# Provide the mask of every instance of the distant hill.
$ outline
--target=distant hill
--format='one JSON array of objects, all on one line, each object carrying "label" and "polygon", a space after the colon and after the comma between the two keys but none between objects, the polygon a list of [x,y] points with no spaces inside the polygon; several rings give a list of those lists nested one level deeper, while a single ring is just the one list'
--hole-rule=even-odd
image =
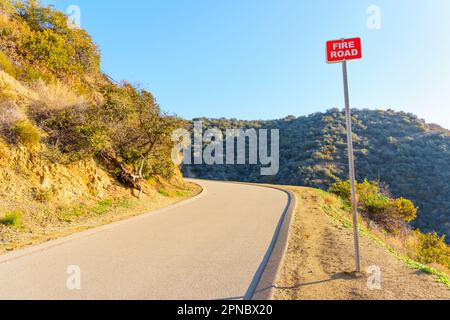
[{"label": "distant hill", "polygon": [[[357,178],[379,181],[388,186],[391,193],[398,197],[402,196],[412,200],[419,208],[419,214],[414,226],[426,232],[437,231],[450,236],[450,132],[437,125],[428,124],[412,114],[392,111],[353,110]],[[263,128],[280,130],[280,170],[277,176],[260,176],[260,167],[247,165],[237,166],[217,165],[212,167],[205,165],[191,165],[182,167],[185,175],[211,179],[219,179],[307,186],[326,189],[335,181],[348,179],[348,172],[345,121],[345,114],[336,108],[323,113],[317,113],[304,117],[297,118],[292,116],[280,120],[266,121],[246,121],[222,119],[203,119],[205,128],[217,127],[223,130],[227,128]]]}]

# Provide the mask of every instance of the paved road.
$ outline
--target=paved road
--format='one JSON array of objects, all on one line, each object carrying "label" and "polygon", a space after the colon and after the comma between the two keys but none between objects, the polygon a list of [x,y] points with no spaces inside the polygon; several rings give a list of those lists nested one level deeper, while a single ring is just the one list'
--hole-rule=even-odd
[{"label": "paved road", "polygon": [[[0,299],[223,299],[244,297],[269,247],[279,221],[288,203],[288,196],[281,191],[255,186],[217,182],[196,181],[206,189],[202,195],[169,208],[37,246],[0,256]],[[71,290],[67,289],[67,278],[77,273],[67,274],[68,266],[79,266],[81,273],[81,290]]]}]

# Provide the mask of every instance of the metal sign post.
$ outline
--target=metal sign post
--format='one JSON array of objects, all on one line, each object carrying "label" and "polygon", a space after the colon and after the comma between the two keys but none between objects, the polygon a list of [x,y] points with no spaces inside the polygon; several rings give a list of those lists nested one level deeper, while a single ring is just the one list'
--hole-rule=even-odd
[{"label": "metal sign post", "polygon": [[348,150],[349,170],[349,174],[351,189],[351,202],[353,218],[354,239],[355,251],[356,272],[359,273],[361,272],[361,267],[360,250],[359,241],[358,218],[358,212],[357,210],[358,206],[357,202],[355,166],[354,165],[353,137],[352,126],[352,119],[349,96],[348,78],[347,69],[347,61],[342,61],[343,79],[344,84],[345,106],[346,120],[347,134]]},{"label": "metal sign post", "polygon": [[353,38],[330,41],[328,41],[326,46],[327,52],[327,63],[341,63],[342,65],[344,89],[347,136],[348,148],[349,172],[349,177],[351,189],[351,203],[353,219],[354,242],[355,248],[355,256],[356,272],[361,273],[361,264],[359,238],[358,217],[358,208],[356,186],[356,178],[354,160],[353,142],[352,119],[350,104],[347,67],[347,61],[350,60],[362,59],[361,38]]}]

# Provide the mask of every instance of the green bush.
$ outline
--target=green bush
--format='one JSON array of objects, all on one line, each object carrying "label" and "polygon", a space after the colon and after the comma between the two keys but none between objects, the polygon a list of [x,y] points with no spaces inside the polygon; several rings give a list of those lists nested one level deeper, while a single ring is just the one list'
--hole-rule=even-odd
[{"label": "green bush", "polygon": [[349,200],[351,195],[351,190],[350,181],[346,180],[348,181],[340,181],[333,183],[329,189],[329,192],[338,196],[345,200]]},{"label": "green bush", "polygon": [[20,77],[24,80],[31,80],[38,76],[47,80],[57,79],[64,80],[81,89],[88,87],[84,80],[86,75],[92,79],[101,78],[100,65],[100,56],[97,48],[88,34],[83,29],[70,28],[67,23],[67,16],[51,7],[42,5],[36,0],[21,1],[7,0],[1,4],[9,14],[0,16],[0,41],[8,44],[8,48],[16,63],[20,64],[22,71]]},{"label": "green bush", "polygon": [[391,199],[386,196],[383,195],[378,193],[369,193],[371,194],[366,194],[364,198],[362,198],[362,204],[369,213],[369,214],[373,215],[382,214],[386,213],[391,207],[392,206]]},{"label": "green bush", "polygon": [[[417,214],[417,209],[411,201],[404,198],[393,199],[384,193],[377,182],[365,181],[361,183],[356,182],[359,209],[371,220],[375,222],[389,232],[394,234],[407,232],[408,229],[406,224],[414,220]],[[332,185],[329,191],[348,201],[350,197],[350,181],[338,181]]]},{"label": "green bush", "polygon": [[15,122],[13,126],[12,130],[18,142],[23,145],[28,146],[32,146],[36,145],[40,142],[41,138],[39,131],[29,122],[25,120],[20,120],[16,122]]},{"label": "green bush", "polygon": [[[371,195],[380,193],[380,188],[377,182],[370,182],[366,180],[361,183],[356,182],[356,188],[358,196],[364,202],[364,198]],[[338,181],[332,184],[330,188],[329,187],[329,192],[334,194],[344,199],[349,200],[351,195],[351,190],[350,181],[346,180],[347,181]]]},{"label": "green bush", "polygon": [[407,199],[403,198],[400,198],[393,201],[393,205],[396,210],[395,211],[404,221],[409,223],[410,222],[416,219],[418,209],[414,206],[413,202]]},{"label": "green bush", "polygon": [[7,213],[1,218],[0,219],[0,224],[7,226],[18,228],[22,227],[23,224],[22,215],[23,217],[22,212],[18,211],[14,211]]},{"label": "green bush", "polygon": [[427,264],[434,263],[438,263],[450,268],[450,246],[446,245],[445,236],[439,237],[437,233],[433,233],[423,234],[417,230],[415,233],[418,240],[417,255],[417,259],[421,262]]},{"label": "green bush", "polygon": [[[360,198],[364,203],[365,199],[365,198],[370,197],[373,195],[382,195],[382,193],[379,185],[378,182],[377,182],[365,180],[361,183],[356,183],[357,192]],[[378,199],[381,200],[382,202],[382,199]]]}]

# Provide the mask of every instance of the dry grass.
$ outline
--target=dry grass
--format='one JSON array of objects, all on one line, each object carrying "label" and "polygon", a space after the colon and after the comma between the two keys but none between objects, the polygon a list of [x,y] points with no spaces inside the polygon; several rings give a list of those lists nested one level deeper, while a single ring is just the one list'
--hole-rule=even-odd
[{"label": "dry grass", "polygon": [[11,101],[21,100],[35,100],[39,97],[31,90],[22,85],[21,83],[5,72],[0,70],[0,99],[5,100],[7,99]]},{"label": "dry grass", "polygon": [[61,110],[76,107],[82,107],[86,105],[86,101],[85,97],[78,95],[69,87],[59,82],[52,84],[46,84],[43,80],[39,80],[32,84],[30,88],[37,93],[37,101],[48,110]]},{"label": "dry grass", "polygon": [[25,117],[24,116],[18,106],[14,102],[8,101],[4,101],[0,102],[0,129],[7,129],[11,127],[13,123],[23,119]]}]

